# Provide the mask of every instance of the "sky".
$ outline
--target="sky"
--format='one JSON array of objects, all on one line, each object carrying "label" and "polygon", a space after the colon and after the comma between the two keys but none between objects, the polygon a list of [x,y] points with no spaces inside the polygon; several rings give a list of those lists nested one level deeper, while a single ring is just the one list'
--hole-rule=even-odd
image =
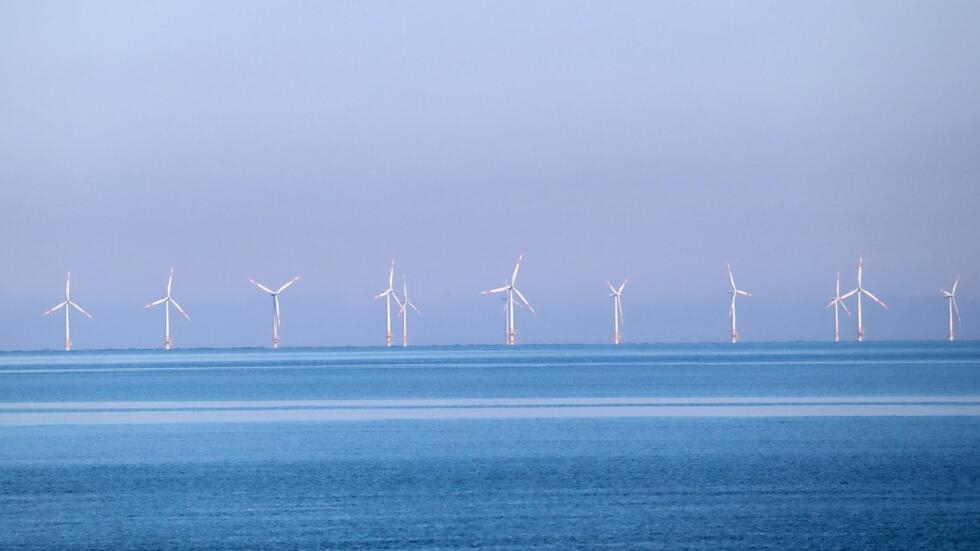
[{"label": "sky", "polygon": [[[74,349],[161,347],[164,312],[143,307],[164,294],[168,271],[175,266],[174,296],[193,318],[174,320],[175,347],[269,346],[271,339],[271,299],[247,283],[250,277],[272,287],[302,273],[304,277],[281,296],[283,346],[367,346],[384,344],[385,304],[372,298],[385,287],[390,258],[422,313],[409,319],[410,341],[418,345],[502,343],[503,303],[479,292],[505,283],[519,254],[526,255],[517,284],[538,312],[517,311],[518,343],[604,343],[612,340],[612,303],[605,282],[630,279],[623,296],[624,342],[725,342],[729,334],[728,262],[740,287],[754,294],[737,303],[741,341],[832,340],[834,312],[826,309],[839,270],[844,291],[855,287],[858,257],[865,257],[865,286],[890,305],[888,310],[864,303],[866,340],[945,339],[946,303],[940,292],[960,274],[958,339],[980,339],[980,32],[980,3],[966,1],[688,2],[0,2],[0,241],[4,280],[0,292],[0,350],[58,349],[63,343],[63,316],[40,313],[63,300],[65,273],[72,270],[72,298],[96,317],[71,319]],[[844,316],[841,335],[853,340],[857,320]]]}]

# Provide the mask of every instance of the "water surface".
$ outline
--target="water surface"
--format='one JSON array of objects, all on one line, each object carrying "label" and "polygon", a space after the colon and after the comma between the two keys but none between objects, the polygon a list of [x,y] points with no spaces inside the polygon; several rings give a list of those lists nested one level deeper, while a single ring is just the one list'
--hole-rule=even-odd
[{"label": "water surface", "polygon": [[0,354],[0,549],[299,549],[306,548],[401,549],[486,548],[494,549],[779,548],[975,548],[980,535],[980,346],[975,343],[905,343],[740,345],[664,345],[383,349],[144,351]]}]

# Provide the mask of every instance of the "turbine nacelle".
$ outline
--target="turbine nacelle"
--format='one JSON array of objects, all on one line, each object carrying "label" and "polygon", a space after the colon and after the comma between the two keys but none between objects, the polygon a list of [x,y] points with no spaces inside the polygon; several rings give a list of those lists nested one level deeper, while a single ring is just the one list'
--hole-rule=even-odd
[{"label": "turbine nacelle", "polygon": [[621,296],[624,288],[630,279],[626,278],[618,288],[614,287],[607,279],[607,285],[611,292],[610,297],[615,296]]},{"label": "turbine nacelle", "polygon": [[941,289],[941,293],[942,292],[946,298],[955,298],[958,284],[959,280],[959,276],[957,275],[952,286],[950,290]]}]

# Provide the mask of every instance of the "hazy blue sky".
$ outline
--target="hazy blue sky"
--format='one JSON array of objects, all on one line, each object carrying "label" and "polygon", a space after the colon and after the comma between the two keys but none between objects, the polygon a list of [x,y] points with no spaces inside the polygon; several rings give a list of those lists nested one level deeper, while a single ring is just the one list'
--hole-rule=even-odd
[{"label": "hazy blue sky", "polygon": [[[65,271],[73,270],[73,298],[97,317],[72,319],[75,348],[161,346],[163,314],[142,307],[162,295],[170,265],[177,266],[174,293],[194,321],[175,320],[176,347],[269,345],[272,301],[246,283],[249,276],[275,287],[300,272],[305,278],[282,295],[284,346],[383,344],[384,305],[371,299],[384,286],[391,255],[423,314],[409,320],[415,344],[503,342],[502,303],[478,293],[507,279],[519,252],[526,256],[518,285],[540,313],[518,312],[518,342],[605,342],[611,340],[612,305],[604,281],[631,277],[623,298],[625,341],[725,341],[728,335],[726,262],[732,262],[738,284],[755,295],[739,302],[739,327],[744,341],[831,339],[833,314],[824,308],[840,269],[845,290],[854,287],[858,255],[865,255],[866,285],[893,308],[866,308],[867,340],[945,337],[945,303],[939,291],[960,273],[961,338],[980,339],[980,3],[974,2],[185,2],[0,2],[0,242],[4,265],[0,307],[0,349],[58,348],[64,339],[62,318],[39,315],[62,300]],[[852,340],[856,320],[844,317],[842,333]]]}]

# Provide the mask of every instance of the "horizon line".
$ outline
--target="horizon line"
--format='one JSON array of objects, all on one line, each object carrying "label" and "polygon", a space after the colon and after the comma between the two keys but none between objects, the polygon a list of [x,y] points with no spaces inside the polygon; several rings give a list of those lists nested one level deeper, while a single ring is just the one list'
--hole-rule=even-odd
[{"label": "horizon line", "polygon": [[[650,346],[694,346],[717,345],[735,349],[743,346],[764,345],[808,344],[848,345],[850,343],[866,345],[906,343],[941,343],[955,346],[959,343],[980,343],[980,339],[959,339],[954,341],[938,338],[930,339],[884,339],[868,341],[844,340],[837,342],[831,340],[800,340],[740,341],[734,344],[727,340],[707,341],[662,341],[610,343],[571,342],[553,343],[527,343],[515,345],[500,343],[421,344],[406,346],[366,345],[330,345],[280,346],[278,350],[320,350],[342,349],[408,351],[414,349],[451,348],[458,347],[515,349],[526,348],[588,346],[614,349],[623,347]],[[154,352],[192,352],[238,350],[243,351],[273,351],[277,350],[268,346],[245,346],[211,347],[197,347],[175,348],[169,350],[159,347],[102,348],[73,348],[70,352],[98,353],[103,352]],[[0,354],[37,353],[70,353],[62,348],[48,348],[35,349],[0,349]]]}]

